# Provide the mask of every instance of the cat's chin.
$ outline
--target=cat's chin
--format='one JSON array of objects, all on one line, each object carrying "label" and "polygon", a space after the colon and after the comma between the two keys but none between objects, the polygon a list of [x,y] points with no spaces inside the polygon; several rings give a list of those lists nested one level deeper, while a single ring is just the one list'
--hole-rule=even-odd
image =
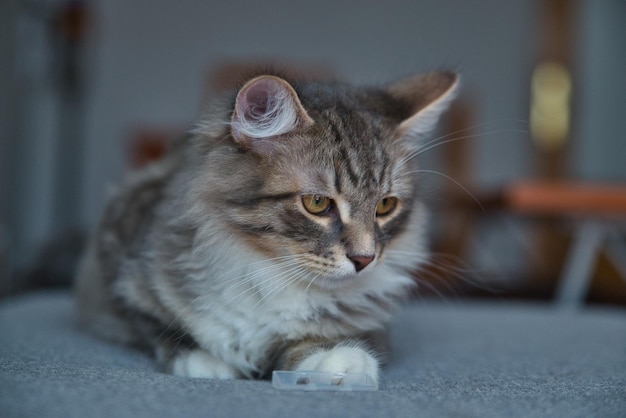
[{"label": "cat's chin", "polygon": [[353,286],[364,279],[368,274],[370,272],[362,272],[358,273],[354,272],[340,272],[335,274],[317,278],[311,285],[310,287],[314,287],[321,290],[335,290]]}]

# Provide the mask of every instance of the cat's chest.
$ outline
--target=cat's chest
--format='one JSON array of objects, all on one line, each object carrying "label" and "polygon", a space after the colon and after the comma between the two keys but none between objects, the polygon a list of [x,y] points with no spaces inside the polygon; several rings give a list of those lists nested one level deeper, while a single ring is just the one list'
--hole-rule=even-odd
[{"label": "cat's chest", "polygon": [[[270,271],[255,275],[255,280],[227,280],[213,281],[210,287],[197,290],[197,294],[203,294],[192,304],[197,308],[191,316],[184,315],[185,324],[201,347],[229,363],[238,365],[240,370],[249,372],[263,370],[276,353],[282,349],[286,343],[314,336],[326,339],[348,338],[364,332],[382,328],[389,318],[390,301],[386,301],[387,297],[398,294],[406,284],[405,279],[391,275],[382,267],[373,272],[362,275],[350,286],[345,286],[335,292],[290,284],[282,285]],[[249,272],[241,271],[215,272],[214,277],[248,277]]]},{"label": "cat's chest", "polygon": [[323,335],[329,337],[343,333],[334,321],[320,320],[319,313],[305,301],[286,297],[264,306],[254,306],[254,304],[244,304],[232,306],[198,316],[193,321],[193,331],[194,337],[202,347],[232,364],[237,364],[243,370],[257,371],[265,367],[267,362],[286,341],[297,340],[309,335]]},{"label": "cat's chest", "polygon": [[331,300],[322,300],[286,290],[281,295],[277,295],[266,301],[259,301],[255,299],[247,301],[240,301],[210,312],[206,312],[198,318],[199,323],[207,323],[201,328],[214,330],[223,328],[223,332],[228,335],[223,335],[225,340],[235,340],[241,342],[266,341],[277,336],[284,339],[295,339],[312,333],[333,334],[332,329],[337,328],[336,324],[321,320],[322,313],[330,309],[336,304]]}]

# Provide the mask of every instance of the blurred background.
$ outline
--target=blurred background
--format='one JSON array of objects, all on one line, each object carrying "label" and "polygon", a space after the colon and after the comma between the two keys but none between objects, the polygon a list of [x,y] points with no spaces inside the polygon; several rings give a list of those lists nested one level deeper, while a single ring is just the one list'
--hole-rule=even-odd
[{"label": "blurred background", "polygon": [[346,0],[193,1],[133,0],[7,0],[0,2],[0,298],[32,289],[68,286],[87,233],[97,222],[109,189],[129,171],[161,156],[170,140],[192,126],[209,96],[232,85],[237,75],[255,65],[275,62],[297,73],[335,77],[359,84],[378,84],[419,72],[450,68],[462,74],[463,92],[436,134],[437,144],[422,154],[424,198],[434,211],[432,224],[433,262],[419,273],[419,297],[463,298],[467,297],[541,299],[567,304],[626,304],[626,47],[626,2],[622,0],[390,0],[383,2]]}]

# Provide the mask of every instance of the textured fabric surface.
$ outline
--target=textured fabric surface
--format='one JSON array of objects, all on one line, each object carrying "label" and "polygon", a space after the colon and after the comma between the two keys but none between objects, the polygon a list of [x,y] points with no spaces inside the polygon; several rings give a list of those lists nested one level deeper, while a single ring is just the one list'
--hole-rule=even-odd
[{"label": "textured fabric surface", "polygon": [[626,417],[626,311],[618,309],[588,309],[564,312],[540,304],[422,303],[408,306],[397,315],[392,334],[394,353],[391,363],[384,372],[381,387],[377,392],[306,392],[278,391],[267,381],[185,379],[157,372],[151,359],[143,353],[97,340],[75,329],[70,294],[38,294],[6,301],[0,307],[0,416],[5,417],[265,417],[364,417],[368,416],[401,417]]}]

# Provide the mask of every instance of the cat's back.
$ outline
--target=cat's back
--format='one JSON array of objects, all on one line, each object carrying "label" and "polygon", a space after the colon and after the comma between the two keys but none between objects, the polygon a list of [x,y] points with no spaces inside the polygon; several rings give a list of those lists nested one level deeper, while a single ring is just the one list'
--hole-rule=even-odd
[{"label": "cat's back", "polygon": [[87,324],[98,333],[112,339],[131,342],[130,331],[113,299],[112,288],[119,278],[121,269],[141,257],[147,246],[149,234],[154,225],[157,211],[164,199],[167,186],[179,170],[188,145],[186,139],[177,142],[165,158],[129,175],[122,185],[115,190],[109,198],[99,223],[96,233],[92,236],[78,269],[75,282],[76,299],[80,323]]}]

